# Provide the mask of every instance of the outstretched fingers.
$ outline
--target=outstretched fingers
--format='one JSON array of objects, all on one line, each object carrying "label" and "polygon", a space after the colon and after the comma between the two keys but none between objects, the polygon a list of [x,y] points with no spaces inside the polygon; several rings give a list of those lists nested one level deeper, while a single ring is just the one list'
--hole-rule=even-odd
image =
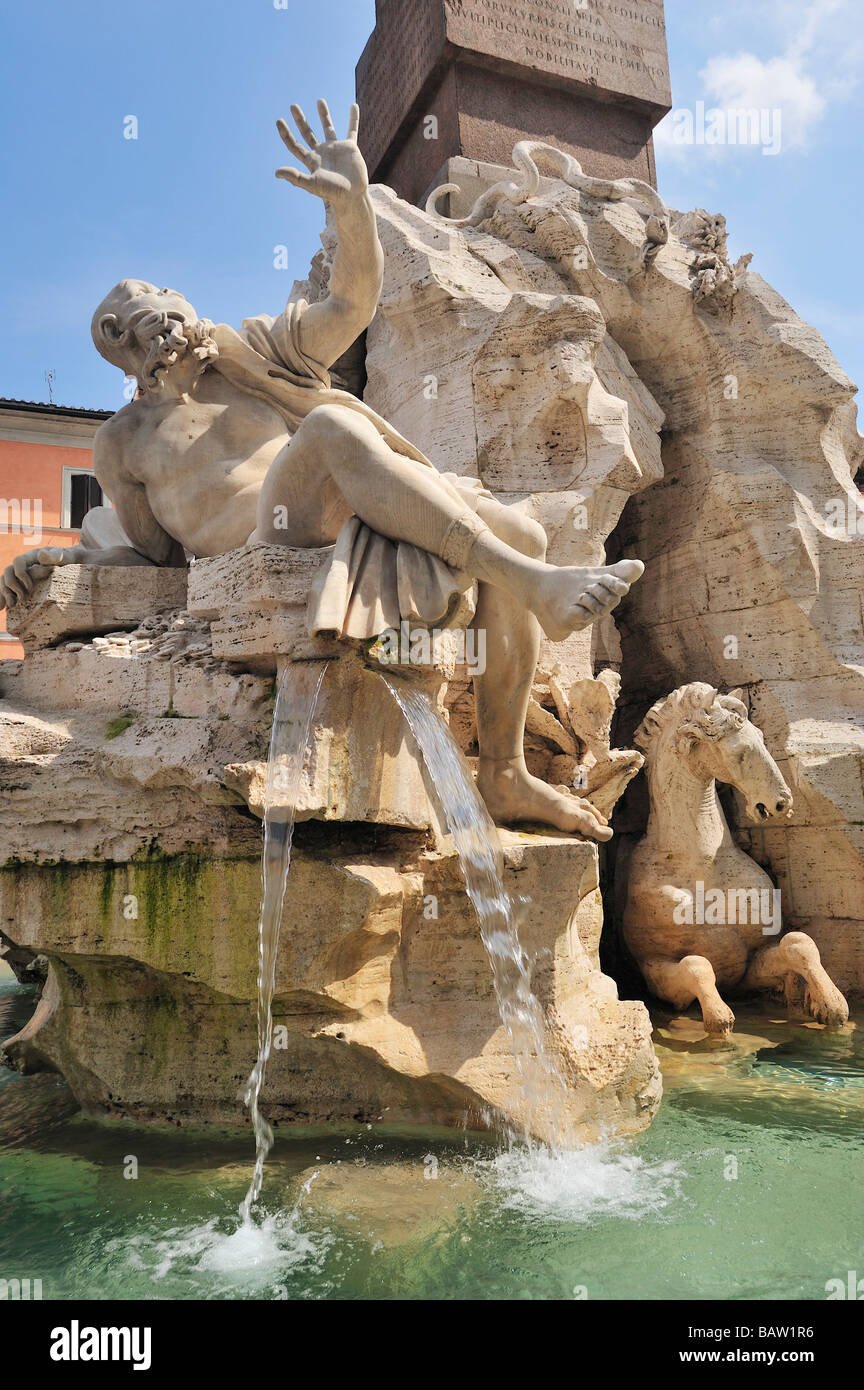
[{"label": "outstretched fingers", "polygon": [[297,187],[314,192],[317,186],[314,176],[310,173],[306,173],[289,166],[283,166],[276,170],[276,177],[285,180]]},{"label": "outstretched fingers", "polygon": [[326,141],[336,141],[338,137],[327,102],[323,98],[318,100],[317,107]]},{"label": "outstretched fingers", "polygon": [[303,163],[311,172],[314,167],[313,158],[309,150],[303,148],[290,129],[284,119],[279,118],[276,123],[279,134],[283,142],[292,155]]},{"label": "outstretched fingers", "polygon": [[317,147],[319,142],[302,109],[298,104],[292,104],[290,110],[296,124],[301,134],[306,141],[310,149],[313,150]]},{"label": "outstretched fingers", "polygon": [[360,108],[357,103],[353,103],[350,109],[348,130],[346,139],[356,141],[359,135],[360,113]]}]

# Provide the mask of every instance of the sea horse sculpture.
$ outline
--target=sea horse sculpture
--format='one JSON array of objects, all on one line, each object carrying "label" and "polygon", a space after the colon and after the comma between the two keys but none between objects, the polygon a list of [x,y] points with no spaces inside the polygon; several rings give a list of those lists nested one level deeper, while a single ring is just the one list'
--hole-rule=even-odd
[{"label": "sea horse sculpture", "polygon": [[781,934],[780,895],[763,869],[734,843],[717,794],[716,782],[732,785],[745,797],[749,816],[759,822],[792,814],[792,795],[756,726],[750,722],[739,692],[722,695],[709,685],[694,682],[654,704],[633,739],[646,756],[651,811],[646,831],[631,857],[623,925],[625,940],[653,993],[682,1010],[698,999],[707,1033],[725,1036],[733,1027],[734,1015],[720,991],[783,991],[788,1004],[801,995],[807,1012],[822,1024],[837,1025],[848,1020],[847,1002],[824,969],[816,943],[802,931]]}]

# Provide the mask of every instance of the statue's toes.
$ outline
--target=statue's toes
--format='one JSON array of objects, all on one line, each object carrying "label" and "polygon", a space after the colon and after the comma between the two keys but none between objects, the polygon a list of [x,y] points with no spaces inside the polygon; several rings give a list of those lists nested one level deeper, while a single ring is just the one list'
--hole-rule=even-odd
[{"label": "statue's toes", "polygon": [[645,566],[641,561],[633,559],[625,559],[610,567],[611,574],[625,581],[629,586],[637,582],[645,572]]}]

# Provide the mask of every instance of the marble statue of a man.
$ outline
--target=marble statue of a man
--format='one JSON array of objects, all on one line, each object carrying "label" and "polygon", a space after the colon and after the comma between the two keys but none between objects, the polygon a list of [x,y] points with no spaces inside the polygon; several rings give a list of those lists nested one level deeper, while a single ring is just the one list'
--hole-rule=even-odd
[{"label": "marble statue of a man", "polygon": [[362,401],[331,386],[329,370],[371,322],[381,293],[383,261],[364,161],[357,144],[359,110],[353,107],[346,139],[338,139],[326,102],[319,103],[324,140],[320,143],[299,107],[291,108],[305,147],[280,120],[280,137],[305,170],[279,168],[277,176],[329,203],[337,239],[327,299],[313,304],[293,301],[276,320],[264,315],[244,322],[241,332],[202,319],[180,293],[126,279],[114,288],[93,315],[93,337],[100,354],[138,381],[139,394],[99,429],[94,446],[94,469],[130,544],[108,549],[41,549],[18,557],[3,575],[0,601],[15,604],[52,565],[72,563],[173,565],[185,563],[185,554],[208,557],[254,542],[312,548],[333,545],[348,520],[355,517],[379,537],[419,549],[479,583],[475,626],[486,630],[487,670],[475,679],[480,760],[477,783],[496,822],[538,821],[604,841],[612,835],[603,817],[588,803],[530,776],[523,757],[524,722],[543,629],[554,641],[587,626],[615,607],[644,569],[637,560],[592,570],[545,564],[545,533],[535,521],[499,503],[477,483],[445,476]]}]

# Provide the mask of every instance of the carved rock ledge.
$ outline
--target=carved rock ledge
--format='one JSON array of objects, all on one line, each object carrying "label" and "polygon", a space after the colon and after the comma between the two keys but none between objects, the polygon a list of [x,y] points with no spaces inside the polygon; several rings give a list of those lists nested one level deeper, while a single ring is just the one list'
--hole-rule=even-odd
[{"label": "carved rock ledge", "polygon": [[118,567],[108,566],[69,565],[54,569],[48,577],[34,585],[32,594],[8,609],[7,628],[23,645],[26,653],[52,647],[64,640],[80,634],[93,635],[137,628],[143,616],[186,607],[187,569],[143,566]]}]

